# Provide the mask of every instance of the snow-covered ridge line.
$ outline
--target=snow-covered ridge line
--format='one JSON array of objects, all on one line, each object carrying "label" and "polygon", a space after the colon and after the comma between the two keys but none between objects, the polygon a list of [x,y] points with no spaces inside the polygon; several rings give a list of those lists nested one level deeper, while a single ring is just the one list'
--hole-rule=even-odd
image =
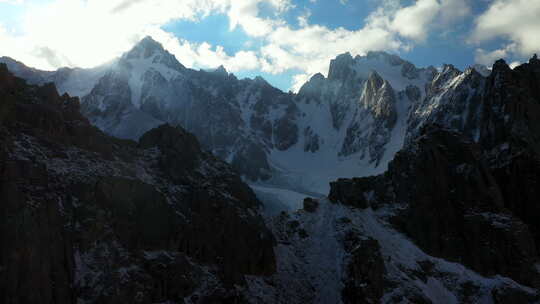
[{"label": "snow-covered ridge line", "polygon": [[[418,125],[439,106],[438,97],[426,89],[441,81],[448,91],[465,74],[447,66],[441,72],[432,67],[420,69],[395,55],[379,52],[370,52],[365,56],[352,57],[349,53],[340,55],[330,62],[328,77],[317,74],[301,88],[298,94],[287,94],[273,87],[261,78],[240,80],[222,68],[215,71],[198,71],[186,68],[157,42],[148,36],[128,52],[110,64],[92,70],[70,69],[47,73],[29,69],[11,61],[10,66],[33,82],[55,81],[60,91],[81,96],[83,113],[94,124],[107,133],[122,138],[136,139],[147,130],[163,123],[183,126],[198,137],[204,148],[232,164],[246,179],[254,181],[261,180],[286,187],[324,194],[328,192],[328,182],[340,177],[363,176],[382,173],[393,156],[403,145],[412,120]],[[448,69],[454,71],[451,78],[442,80]]]}]

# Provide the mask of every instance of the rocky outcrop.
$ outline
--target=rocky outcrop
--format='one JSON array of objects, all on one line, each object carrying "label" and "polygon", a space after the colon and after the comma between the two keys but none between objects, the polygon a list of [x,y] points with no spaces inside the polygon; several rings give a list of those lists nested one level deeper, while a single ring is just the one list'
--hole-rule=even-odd
[{"label": "rocky outcrop", "polygon": [[368,238],[369,239],[359,241],[356,248],[351,252],[351,257],[347,266],[345,286],[342,291],[342,299],[343,303],[378,303],[382,297],[386,286],[384,276],[386,272],[385,265],[380,250],[380,246],[376,240]]},{"label": "rocky outcrop", "polygon": [[[502,274],[530,286],[538,286],[540,277],[534,265],[538,259],[538,253],[531,230],[520,218],[505,208],[505,200],[496,179],[482,157],[480,146],[465,139],[459,134],[440,127],[431,125],[423,128],[421,135],[409,148],[399,152],[390,164],[389,169],[383,176],[352,180],[341,180],[333,183],[330,198],[335,201],[361,208],[374,207],[381,203],[400,203],[406,206],[393,220],[394,224],[413,239],[422,248],[429,254],[462,263],[483,274],[488,275]],[[377,189],[380,184],[388,191],[386,195]]]},{"label": "rocky outcrop", "polygon": [[270,167],[267,156],[264,150],[259,147],[256,144],[252,143],[246,147],[244,147],[235,154],[231,162],[231,166],[238,172],[242,172],[245,176],[252,180],[268,180],[271,176],[271,172]]},{"label": "rocky outcrop", "polygon": [[[93,125],[100,126],[103,131],[109,134],[123,138],[138,138],[148,130],[157,126],[162,122],[145,113],[137,111],[135,107],[132,103],[133,96],[128,83],[128,75],[123,72],[114,72],[110,71],[101,78],[89,94],[82,98],[82,104],[81,111],[84,116],[88,118]],[[127,136],[131,134],[136,136]]]},{"label": "rocky outcrop", "polygon": [[315,199],[311,198],[305,198],[303,201],[303,209],[308,212],[312,212],[310,213],[316,212],[319,206],[319,202]]},{"label": "rocky outcrop", "polygon": [[396,101],[396,97],[393,89],[388,81],[384,80],[374,71],[373,71],[365,84],[364,91],[360,101],[360,105],[368,109],[376,120],[382,120],[384,125],[389,129],[393,128],[397,120]]},{"label": "rocky outcrop", "polygon": [[178,182],[182,182],[190,173],[202,165],[200,164],[204,161],[201,157],[201,149],[195,136],[182,129],[173,127],[166,124],[149,131],[142,136],[139,141],[139,147],[143,149],[149,149],[155,147],[159,149],[161,153],[159,160],[159,166],[162,171],[166,173],[169,178]]},{"label": "rocky outcrop", "polygon": [[480,133],[482,116],[482,98],[485,85],[486,79],[474,69],[470,68],[463,73],[451,65],[445,65],[442,70],[426,87],[426,97],[413,103],[409,120],[406,141],[414,140],[422,126],[426,124],[441,124],[448,128],[458,130],[472,140],[476,140],[480,137]]},{"label": "rocky outcrop", "polygon": [[529,292],[512,288],[512,286],[503,286],[492,290],[493,302],[496,304],[510,304],[514,303],[518,304],[539,303],[540,301],[540,297],[539,295],[529,291]]},{"label": "rocky outcrop", "polygon": [[356,78],[356,71],[354,71],[354,59],[350,53],[346,51],[346,53],[339,55],[334,59],[331,60],[329,67],[328,78],[329,80],[350,81]]},{"label": "rocky outcrop", "polygon": [[465,141],[458,135],[438,128],[425,127],[416,147],[410,149],[415,152],[401,151],[391,163],[388,175],[393,182],[397,202],[407,202],[409,207],[396,219],[396,224],[414,239],[424,249],[431,254],[458,261],[486,275],[502,274],[511,277],[520,282],[532,286],[538,284],[538,274],[534,266],[538,256],[532,236],[526,225],[516,216],[504,209],[504,200],[497,182],[486,165],[480,157],[480,148],[473,143]]},{"label": "rocky outcrop", "polygon": [[[533,219],[540,216],[537,203],[539,178],[538,165],[539,126],[537,117],[540,103],[539,84],[540,62],[533,57],[530,62],[512,70],[502,61],[496,62],[490,74],[486,78],[471,68],[463,73],[446,65],[427,88],[427,97],[415,105],[409,121],[408,139],[405,148],[396,154],[386,173],[378,176],[350,179],[341,179],[331,184],[330,198],[333,202],[362,209],[392,206],[398,213],[391,218],[393,225],[406,234],[428,254],[460,263],[486,276],[502,275],[535,289],[523,290],[511,284],[502,285],[492,290],[490,295],[495,303],[534,303],[538,301],[538,289],[540,285],[538,230],[538,221]],[[465,302],[470,298],[472,289],[468,288],[461,293]]]},{"label": "rocky outcrop", "polygon": [[530,228],[538,245],[538,223],[531,218],[540,215],[536,201],[539,178],[538,164],[540,139],[538,135],[540,131],[540,126],[537,122],[540,114],[540,96],[538,92],[540,68],[538,60],[533,57],[528,63],[512,69],[502,60],[497,61],[489,75],[485,78],[473,69],[469,69],[460,75],[452,66],[446,66],[441,74],[435,78],[428,90],[431,97],[418,104],[409,126],[409,137],[414,138],[417,133],[413,130],[420,127],[425,123],[438,123],[462,133],[471,140],[480,143],[483,156],[499,186],[504,199],[504,205],[523,220]]},{"label": "rocky outcrop", "polygon": [[182,129],[165,125],[144,134],[139,143],[109,137],[91,125],[79,112],[79,101],[66,95],[59,96],[53,84],[41,87],[26,85],[24,81],[11,76],[4,65],[0,65],[0,271],[0,299],[7,303],[33,303],[37,302],[72,303],[83,301],[87,303],[168,302],[183,303],[186,297],[193,303],[242,298],[233,286],[243,286],[245,275],[265,276],[275,272],[274,238],[258,214],[260,202],[228,165],[201,149],[195,137]]},{"label": "rocky outcrop", "polygon": [[365,83],[364,87],[359,103],[359,108],[356,109],[351,122],[348,128],[341,150],[340,155],[347,156],[357,153],[361,150],[363,155],[369,155],[370,161],[378,164],[384,153],[384,147],[390,140],[392,131],[395,126],[398,114],[396,108],[396,95],[389,82],[382,79],[374,70]]},{"label": "rocky outcrop", "polygon": [[378,208],[380,202],[385,202],[392,201],[394,197],[393,191],[388,191],[387,189],[392,186],[390,181],[385,178],[383,174],[378,176],[374,176],[361,178],[341,178],[336,181],[330,183],[330,191],[327,197],[334,203],[335,203],[362,209],[370,208]]},{"label": "rocky outcrop", "polygon": [[485,118],[482,125],[480,142],[488,151],[486,158],[494,171],[494,175],[501,188],[506,207],[521,218],[530,228],[536,240],[537,249],[540,249],[540,225],[536,219],[540,214],[540,208],[538,204],[540,177],[540,89],[540,61],[534,56],[529,62],[511,70],[504,61],[496,62],[490,76],[487,80],[483,114]]}]

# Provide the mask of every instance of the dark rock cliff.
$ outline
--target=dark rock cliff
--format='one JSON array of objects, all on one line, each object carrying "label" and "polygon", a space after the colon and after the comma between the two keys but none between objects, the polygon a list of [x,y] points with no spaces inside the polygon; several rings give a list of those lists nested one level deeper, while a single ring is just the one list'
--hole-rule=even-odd
[{"label": "dark rock cliff", "polygon": [[143,135],[139,143],[109,137],[91,125],[79,112],[78,99],[59,95],[53,85],[31,86],[9,74],[5,65],[0,65],[0,301],[4,303],[76,303],[79,299],[89,303],[143,303],[173,301],[182,303],[187,296],[193,303],[228,300],[240,301],[240,294],[232,287],[244,285],[244,275],[267,275],[275,272],[274,239],[258,214],[259,202],[249,187],[223,162],[201,150],[194,136],[181,129],[164,125]]},{"label": "dark rock cliff", "polygon": [[429,254],[461,263],[485,275],[502,275],[507,276],[522,284],[537,288],[540,286],[540,275],[535,265],[539,259],[539,210],[540,152],[539,122],[540,114],[540,61],[533,57],[530,62],[512,70],[502,61],[497,62],[477,97],[469,100],[482,113],[475,124],[481,127],[475,143],[466,132],[436,124],[424,125],[416,138],[397,154],[385,174],[374,177],[338,180],[331,185],[330,200],[359,208],[377,208],[383,204],[395,204],[403,207],[401,212],[393,218],[394,225],[404,232]]}]

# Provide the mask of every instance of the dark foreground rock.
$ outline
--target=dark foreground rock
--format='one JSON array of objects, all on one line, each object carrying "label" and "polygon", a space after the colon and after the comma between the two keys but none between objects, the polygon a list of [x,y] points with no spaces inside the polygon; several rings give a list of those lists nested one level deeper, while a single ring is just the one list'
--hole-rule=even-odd
[{"label": "dark foreground rock", "polygon": [[319,203],[316,199],[310,198],[305,198],[303,201],[303,209],[308,212],[312,212],[310,213],[316,212],[319,205]]},{"label": "dark foreground rock", "polygon": [[245,275],[268,275],[275,272],[274,239],[258,214],[259,202],[249,187],[223,162],[201,150],[194,136],[178,128],[162,126],[145,134],[139,143],[117,139],[105,135],[79,114],[79,101],[66,95],[59,97],[53,85],[29,86],[22,80],[12,76],[4,65],[0,65],[0,302],[7,303],[142,303],[166,302],[181,303],[188,297],[192,303],[212,303],[233,299],[236,304],[241,297],[233,286],[243,286]]},{"label": "dark foreground rock", "polygon": [[[517,216],[505,207],[505,201],[497,182],[490,169],[482,158],[480,146],[467,140],[458,133],[433,125],[427,125],[414,144],[398,153],[383,176],[351,180],[344,179],[333,183],[330,198],[338,202],[359,208],[376,207],[381,203],[399,204],[403,206],[392,220],[395,226],[409,236],[428,254],[461,263],[486,276],[499,275],[507,276],[522,284],[538,287],[540,277],[535,265],[538,260],[538,255],[533,234],[527,225]],[[385,195],[377,195],[377,185],[383,184],[388,189]],[[368,205],[366,197],[376,202]],[[343,191],[350,187],[352,191]]]},{"label": "dark foreground rock", "polygon": [[351,253],[351,257],[346,270],[346,277],[345,286],[342,292],[342,299],[344,303],[375,303],[379,302],[383,294],[385,286],[384,276],[386,271],[383,259],[380,250],[380,246],[377,240],[371,239],[359,240],[357,247]]},{"label": "dark foreground rock", "polygon": [[[470,107],[477,109],[475,120],[466,125],[467,129],[458,126],[434,123],[424,125],[416,137],[409,142],[403,150],[397,153],[385,174],[379,176],[356,179],[342,179],[332,183],[329,198],[335,202],[359,208],[376,208],[384,204],[399,206],[400,212],[393,220],[394,225],[404,232],[429,254],[461,263],[484,275],[491,276],[498,274],[509,277],[522,284],[536,288],[540,287],[540,274],[536,265],[539,261],[540,235],[539,225],[540,211],[538,201],[540,194],[540,132],[540,62],[535,56],[531,61],[512,70],[503,60],[495,62],[491,75],[483,80],[484,84],[472,99],[468,100]],[[474,130],[475,136],[470,136],[470,130]]]}]

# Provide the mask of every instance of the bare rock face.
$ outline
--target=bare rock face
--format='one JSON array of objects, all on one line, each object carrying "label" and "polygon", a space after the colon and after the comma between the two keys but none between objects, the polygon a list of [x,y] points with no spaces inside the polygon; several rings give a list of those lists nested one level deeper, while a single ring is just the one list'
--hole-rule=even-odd
[{"label": "bare rock face", "polygon": [[[413,140],[417,135],[421,127],[426,124],[440,124],[448,128],[458,130],[472,140],[477,140],[480,135],[482,112],[482,96],[486,81],[487,79],[470,67],[465,72],[461,72],[451,65],[445,65],[442,71],[436,75],[432,81],[426,87],[426,98],[418,100],[413,104],[408,126],[407,140]],[[407,89],[407,96],[414,98],[415,92]]]},{"label": "bare rock face", "polygon": [[[330,198],[335,201],[362,208],[382,203],[398,202],[406,206],[393,221],[396,226],[410,237],[429,254],[461,263],[485,275],[499,274],[508,276],[525,285],[537,286],[539,277],[534,265],[539,258],[531,230],[520,218],[506,209],[503,195],[490,169],[482,159],[480,146],[465,139],[459,134],[435,125],[423,127],[422,134],[410,147],[399,152],[390,164],[388,172],[381,176],[352,180],[343,179],[333,183]],[[389,193],[385,194],[375,185],[382,185]],[[369,199],[377,203],[369,204]]]},{"label": "bare rock face", "polygon": [[257,180],[260,179],[265,180],[271,177],[270,172],[270,166],[265,151],[258,146],[254,143],[252,143],[238,151],[232,160],[231,165],[237,172],[243,172],[244,175],[253,180]]},{"label": "bare rock face", "polygon": [[[534,56],[529,62],[511,70],[503,60],[496,62],[490,75],[485,78],[472,68],[462,74],[450,65],[446,65],[427,88],[427,98],[415,105],[411,119],[406,147],[397,154],[384,175],[359,179],[343,179],[332,183],[330,197],[333,201],[361,208],[377,207],[382,203],[406,204],[400,216],[394,217],[394,224],[411,237],[422,248],[430,254],[459,262],[485,275],[503,274],[522,284],[534,287],[540,286],[539,273],[535,266],[539,258],[539,225],[537,220],[540,215],[538,204],[540,144],[540,63]],[[432,107],[434,111],[426,112],[426,107]],[[424,115],[420,124],[416,122]],[[506,292],[501,292],[501,300]]]},{"label": "bare rock face", "polygon": [[318,135],[314,133],[312,129],[309,126],[305,128],[304,133],[304,141],[305,139],[304,146],[304,151],[313,153],[317,152],[320,148],[320,144],[319,142],[320,140]]},{"label": "bare rock face", "polygon": [[363,209],[371,207],[376,207],[376,204],[382,194],[387,192],[384,186],[388,186],[384,179],[379,177],[368,177],[364,178],[354,178],[350,179],[342,178],[330,183],[331,187],[328,197],[332,202]]},{"label": "bare rock face", "polygon": [[510,286],[505,286],[500,288],[494,289],[492,292],[493,299],[495,304],[510,304],[514,303],[518,304],[537,303],[540,301],[540,296],[531,292],[527,292],[513,288]]},{"label": "bare rock face", "polygon": [[396,122],[397,116],[395,102],[396,104],[396,97],[393,89],[388,81],[384,80],[373,70],[365,85],[364,92],[360,102],[361,105],[370,110],[375,119],[382,119],[387,128],[392,129]]},{"label": "bare rock face", "polygon": [[[62,215],[54,197],[44,197],[38,200],[29,201],[25,196],[37,195],[41,194],[39,190],[33,188],[47,187],[48,177],[45,166],[34,164],[30,161],[8,161],[3,157],[0,163],[1,198],[0,215],[3,219],[0,228],[1,251],[0,260],[1,273],[0,286],[0,297],[7,303],[19,302],[24,303],[54,302],[59,303],[73,303],[76,296],[71,286],[75,275],[73,249],[71,245],[73,236],[62,227]],[[33,186],[27,181],[33,181]],[[1,144],[6,144],[5,139]]]},{"label": "bare rock face", "polygon": [[384,292],[386,286],[384,276],[386,272],[385,266],[378,241],[371,239],[359,240],[357,247],[351,253],[351,257],[346,270],[347,276],[344,289],[342,291],[342,299],[343,303],[375,303],[379,302]]},{"label": "bare rock face", "polygon": [[540,249],[540,224],[537,219],[540,214],[540,207],[538,203],[540,179],[540,72],[540,61],[534,57],[529,62],[511,70],[505,62],[501,60],[496,62],[492,69],[492,73],[487,79],[483,108],[483,120],[479,142],[487,150],[486,158],[500,187],[507,208],[520,217],[530,228],[535,238],[537,248]]},{"label": "bare rock face", "polygon": [[201,149],[195,137],[182,129],[165,125],[144,134],[139,143],[109,137],[91,125],[79,112],[78,99],[59,95],[53,85],[41,87],[31,86],[10,74],[4,65],[0,65],[0,274],[0,299],[7,303],[74,303],[81,301],[88,303],[133,303],[168,302],[183,303],[188,296],[194,304],[243,298],[232,286],[243,286],[245,275],[263,276],[275,273],[274,238],[258,214],[260,202],[228,165]]},{"label": "bare rock face", "polygon": [[88,95],[82,98],[82,106],[81,111],[90,121],[93,125],[100,126],[104,132],[123,138],[127,138],[131,139],[138,138],[144,133],[150,129],[157,126],[162,123],[150,115],[137,110],[132,103],[133,96],[128,83],[128,75],[124,72],[116,72],[110,71],[102,77]]},{"label": "bare rock face", "polygon": [[195,136],[182,129],[173,127],[168,125],[163,125],[146,133],[139,139],[139,148],[146,149],[156,147],[161,151],[162,155],[159,161],[159,165],[163,172],[166,172],[168,177],[179,182],[183,180],[187,175],[186,173],[193,171],[201,165],[202,160],[200,156],[201,149]]},{"label": "bare rock face", "polygon": [[303,202],[303,209],[307,211],[312,213],[317,211],[319,204],[320,203],[316,200],[312,198],[305,198]]},{"label": "bare rock face", "polygon": [[441,256],[458,261],[484,274],[491,275],[498,273],[509,276],[522,283],[530,285],[536,284],[538,277],[533,265],[538,256],[532,236],[526,225],[519,218],[504,210],[504,200],[497,182],[486,165],[482,160],[479,147],[472,143],[462,140],[459,135],[433,127],[426,127],[416,146],[409,152],[404,151],[399,153],[391,164],[388,175],[394,182],[396,201],[408,201],[409,207],[400,217],[396,218],[396,223],[422,247],[435,256]]},{"label": "bare rock face", "polygon": [[381,78],[377,73],[373,71],[366,82],[359,102],[359,106],[355,111],[352,122],[348,128],[342,147],[340,154],[346,156],[362,151],[369,156],[370,161],[378,163],[384,153],[384,147],[390,139],[391,133],[397,121],[396,100],[396,95],[389,82]]},{"label": "bare rock face", "polygon": [[328,79],[333,80],[337,80],[344,81],[351,80],[355,78],[354,74],[355,72],[353,68],[354,64],[354,59],[351,54],[347,52],[338,56],[330,62],[330,66],[328,74]]}]

